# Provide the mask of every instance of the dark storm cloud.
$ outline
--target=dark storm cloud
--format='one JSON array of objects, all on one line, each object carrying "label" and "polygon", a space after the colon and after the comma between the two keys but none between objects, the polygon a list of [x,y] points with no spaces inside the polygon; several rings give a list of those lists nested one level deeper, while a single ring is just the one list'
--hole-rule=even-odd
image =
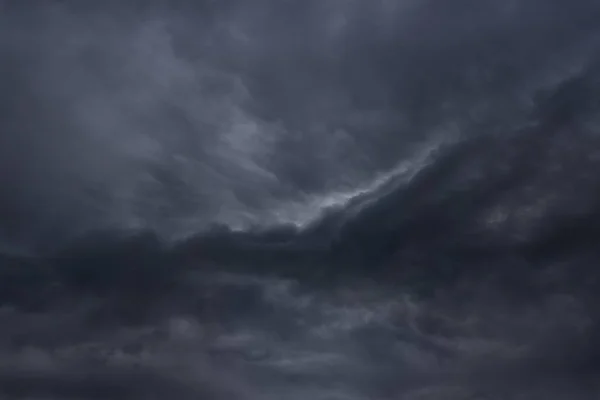
[{"label": "dark storm cloud", "polygon": [[[0,252],[0,395],[10,398],[143,398],[430,399],[499,398],[588,399],[597,398],[598,352],[598,250],[597,118],[599,5],[591,1],[268,1],[172,1],[44,2],[2,2],[0,84]],[[47,249],[85,235],[76,245],[47,257],[25,256],[22,248]],[[128,236],[114,230],[149,230],[159,233]],[[161,240],[193,237],[172,249]]]},{"label": "dark storm cloud", "polygon": [[[218,192],[233,194],[242,204],[253,204],[274,190],[283,194],[298,189],[322,192],[347,178],[351,181],[368,179],[370,171],[388,168],[410,152],[409,144],[424,137],[430,128],[451,119],[484,121],[494,115],[518,114],[527,104],[529,92],[575,69],[593,53],[598,7],[591,2],[469,2],[415,1],[241,2],[160,2],[95,4],[74,2],[5,3],[3,17],[3,80],[2,179],[5,190],[1,205],[6,234],[26,240],[54,235],[128,219],[134,227],[150,223],[173,197],[151,203],[143,199],[174,189],[164,189],[164,179],[177,180],[191,201],[178,201],[188,217],[218,197],[199,187],[219,179]],[[242,161],[221,161],[240,156],[232,151],[214,157],[214,142],[224,131],[238,128],[222,121],[237,118],[256,131],[251,142],[278,141]],[[148,178],[148,164],[155,164],[175,178]],[[203,165],[166,160],[160,154],[174,152],[187,160],[203,160]],[[147,194],[133,194],[127,188],[149,186]],[[246,174],[234,184],[226,174]],[[251,172],[247,168],[259,168],[275,178]],[[324,148],[323,159],[314,156],[314,149]],[[216,107],[209,93],[219,93]]]}]

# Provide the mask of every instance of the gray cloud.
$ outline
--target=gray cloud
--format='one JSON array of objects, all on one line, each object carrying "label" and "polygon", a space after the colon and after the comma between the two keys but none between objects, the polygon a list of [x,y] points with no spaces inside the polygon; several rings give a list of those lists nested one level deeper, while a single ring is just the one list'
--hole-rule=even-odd
[{"label": "gray cloud", "polygon": [[597,118],[599,6],[591,1],[394,1],[158,1],[1,3],[0,26],[0,238],[0,394],[8,398],[153,398],[450,399],[597,399],[598,349],[598,250]]}]

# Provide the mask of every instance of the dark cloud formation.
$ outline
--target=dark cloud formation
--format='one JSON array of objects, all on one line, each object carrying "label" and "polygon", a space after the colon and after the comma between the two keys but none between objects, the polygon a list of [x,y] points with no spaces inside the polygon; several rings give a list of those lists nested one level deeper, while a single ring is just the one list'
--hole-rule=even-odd
[{"label": "dark cloud formation", "polygon": [[599,158],[600,6],[591,1],[340,1],[80,1],[12,2],[0,2],[0,358],[0,395],[8,399],[550,399],[595,399],[599,397],[600,331],[598,323],[600,188],[596,174]]}]

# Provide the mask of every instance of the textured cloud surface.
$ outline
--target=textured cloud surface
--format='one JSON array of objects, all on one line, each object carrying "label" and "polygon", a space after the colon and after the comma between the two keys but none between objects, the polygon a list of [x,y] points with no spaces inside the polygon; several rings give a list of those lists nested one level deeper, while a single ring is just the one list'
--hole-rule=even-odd
[{"label": "textured cloud surface", "polygon": [[599,111],[600,69],[600,6],[591,1],[338,1],[172,1],[78,1],[0,2],[0,380],[0,397],[10,399],[574,399],[598,399],[600,364],[598,314],[600,216],[598,166],[600,162]]}]

